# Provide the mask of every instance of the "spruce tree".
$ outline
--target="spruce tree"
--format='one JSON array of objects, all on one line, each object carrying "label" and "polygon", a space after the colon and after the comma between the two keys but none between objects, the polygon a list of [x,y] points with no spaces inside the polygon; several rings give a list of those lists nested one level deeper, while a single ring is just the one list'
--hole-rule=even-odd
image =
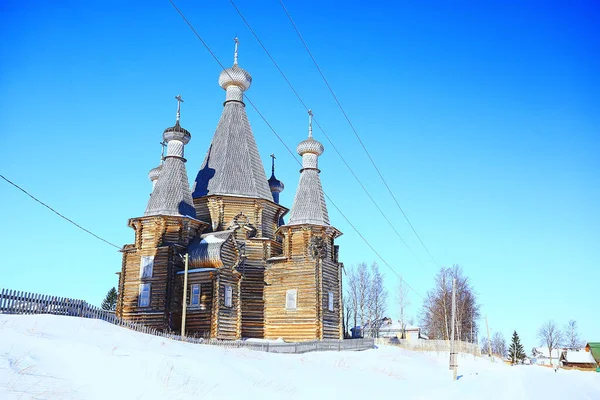
[{"label": "spruce tree", "polygon": [[108,292],[106,296],[101,305],[101,309],[113,311],[116,309],[117,296],[117,292],[115,288],[113,286]]},{"label": "spruce tree", "polygon": [[511,344],[509,348],[509,356],[510,360],[513,365],[518,362],[522,362],[526,356],[524,349],[521,343],[520,344],[520,339],[516,331],[513,332]]}]

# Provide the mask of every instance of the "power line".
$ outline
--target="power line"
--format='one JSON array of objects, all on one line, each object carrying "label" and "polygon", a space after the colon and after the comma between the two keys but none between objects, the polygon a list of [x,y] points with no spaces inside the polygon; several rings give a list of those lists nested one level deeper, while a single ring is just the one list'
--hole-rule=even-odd
[{"label": "power line", "polygon": [[[405,281],[399,273],[383,258],[360,232],[351,222],[327,194],[324,190],[324,194],[327,199],[367,245],[391,271],[414,292],[423,299],[425,298]],[[172,0],[168,0],[171,4],[199,40],[210,54],[226,73],[233,79],[231,75],[202,38],[182,12],[175,4]],[[272,126],[245,93],[245,98],[282,144],[297,163],[301,166],[301,163],[291,150]]]},{"label": "power line", "polygon": [[[427,268],[402,237],[387,216],[380,207],[371,194],[366,188],[332,141],[329,136],[318,122],[314,116],[313,121],[317,125],[339,157],[374,205],[398,237],[399,239],[419,263],[422,267]],[[308,111],[309,108],[292,84],[284,73],[251,26],[233,0],[230,0],[230,2],[253,35],[288,85],[305,109]]]},{"label": "power line", "polygon": [[387,190],[392,197],[396,205],[406,220],[413,232],[436,266],[437,267],[439,265],[419,235],[393,193],[366,147],[348,116],[345,110],[338,99],[329,83],[297,27],[282,0],[278,0],[297,34],[313,62],[326,85],[355,135],[372,164]]},{"label": "power line", "polygon": [[24,189],[19,186],[2,175],[0,173],[0,178],[1,178],[13,186],[21,191],[34,200],[50,210],[57,215],[62,218],[74,225],[85,232],[106,243],[109,245],[114,247],[120,250],[122,248],[108,241],[88,230],[62,214],[32,195]]}]

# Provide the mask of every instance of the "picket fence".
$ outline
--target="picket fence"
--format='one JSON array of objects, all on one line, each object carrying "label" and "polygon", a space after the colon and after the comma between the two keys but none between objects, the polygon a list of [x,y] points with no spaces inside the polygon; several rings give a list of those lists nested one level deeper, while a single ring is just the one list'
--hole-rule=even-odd
[{"label": "picket fence", "polygon": [[102,309],[81,300],[25,292],[5,289],[0,290],[0,314],[49,314],[97,319],[138,332],[163,337],[168,339],[198,344],[212,345],[230,349],[237,348],[246,348],[252,350],[275,353],[298,354],[315,351],[360,351],[374,348],[374,338],[358,339],[336,340],[331,339],[306,342],[284,342],[259,340],[227,341],[194,337],[184,337],[171,333],[162,331],[131,321],[124,320],[116,316],[114,312]]},{"label": "picket fence", "polygon": [[[430,340],[418,339],[414,340],[390,338],[379,338],[375,340],[375,344],[382,345],[390,345],[418,351],[426,351],[449,352],[451,345],[449,340]],[[455,351],[459,353],[468,353],[477,356],[481,356],[481,350],[478,344],[455,340]]]}]

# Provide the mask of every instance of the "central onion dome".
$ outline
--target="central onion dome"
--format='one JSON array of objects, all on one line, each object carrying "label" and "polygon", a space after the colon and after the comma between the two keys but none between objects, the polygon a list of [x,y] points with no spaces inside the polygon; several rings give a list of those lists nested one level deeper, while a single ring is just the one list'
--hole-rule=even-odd
[{"label": "central onion dome", "polygon": [[233,85],[239,87],[244,91],[248,90],[252,82],[252,78],[250,74],[245,70],[239,67],[236,61],[232,67],[225,69],[220,73],[219,80],[219,84],[223,89],[227,90],[228,87]]},{"label": "central onion dome", "polygon": [[301,156],[307,153],[315,154],[319,157],[324,151],[324,146],[319,142],[312,137],[309,138],[299,143],[297,147],[297,153]]}]

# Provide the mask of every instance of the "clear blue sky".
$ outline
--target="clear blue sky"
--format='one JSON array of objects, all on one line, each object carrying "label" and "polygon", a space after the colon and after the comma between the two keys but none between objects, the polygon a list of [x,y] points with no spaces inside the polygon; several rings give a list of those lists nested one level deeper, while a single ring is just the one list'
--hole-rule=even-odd
[{"label": "clear blue sky", "polygon": [[[536,330],[548,318],[562,325],[576,318],[584,339],[599,341],[598,294],[600,247],[600,50],[599,5],[595,2],[491,2],[404,4],[393,2],[287,2],[288,9],[397,198],[440,265],[461,264],[476,289],[493,333],[500,330],[507,339],[516,328],[528,350],[537,343]],[[186,151],[190,179],[198,171],[221,113],[224,91],[217,85],[219,67],[168,2],[64,1],[51,2],[9,1],[0,5],[0,136],[4,145],[0,172],[63,213],[108,240],[123,246],[135,237],[126,220],[144,213],[151,187],[146,173],[159,163],[161,132],[175,121],[175,94],[183,94],[182,123],[193,135]],[[432,287],[437,266],[430,260],[387,193],[302,46],[277,1],[237,0],[237,4],[320,122],[425,266],[408,252],[353,179],[320,131],[314,133],[326,148],[320,162],[324,189],[371,243],[421,295]],[[121,254],[64,221],[7,184],[0,181],[1,287],[86,299],[98,304],[111,286],[116,286]],[[181,0],[176,2],[225,65],[232,64],[232,37],[240,35],[240,63],[255,79],[248,94],[291,149],[307,135],[305,111],[227,0],[204,2]],[[277,175],[287,186],[280,199],[290,207],[299,176],[297,164],[253,109],[246,107],[265,166],[272,152],[278,154]],[[346,234],[339,240],[342,260],[348,265],[377,259],[330,204],[330,221]],[[398,279],[382,265],[391,293]],[[417,316],[421,301],[413,292],[410,314]],[[390,294],[390,314],[395,317],[394,294]]]}]

